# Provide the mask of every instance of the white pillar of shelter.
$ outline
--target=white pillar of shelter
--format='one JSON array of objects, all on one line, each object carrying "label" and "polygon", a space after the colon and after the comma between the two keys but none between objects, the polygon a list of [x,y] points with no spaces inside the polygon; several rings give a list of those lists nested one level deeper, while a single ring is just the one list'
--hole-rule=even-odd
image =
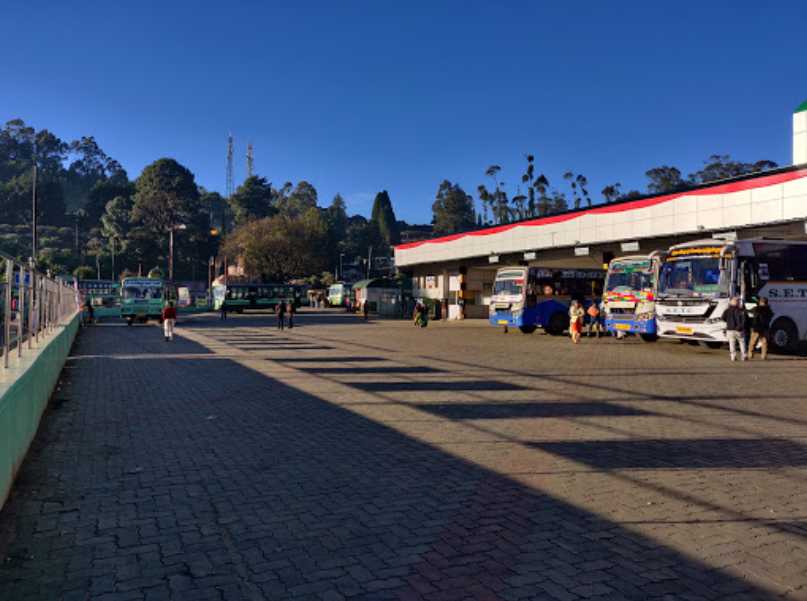
[{"label": "white pillar of shelter", "polygon": [[807,164],[807,100],[797,108],[793,115],[793,165],[799,165]]}]

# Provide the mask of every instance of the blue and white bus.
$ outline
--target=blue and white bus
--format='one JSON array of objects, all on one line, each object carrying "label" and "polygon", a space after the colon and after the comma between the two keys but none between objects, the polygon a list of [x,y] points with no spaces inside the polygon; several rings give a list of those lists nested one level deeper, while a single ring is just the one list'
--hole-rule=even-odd
[{"label": "blue and white bus", "polygon": [[492,326],[518,327],[523,333],[531,333],[540,327],[552,335],[562,335],[568,328],[569,322],[568,311],[571,300],[578,300],[585,306],[599,298],[602,292],[605,269],[564,269],[518,266],[499,268],[496,275],[489,310],[489,320]]}]

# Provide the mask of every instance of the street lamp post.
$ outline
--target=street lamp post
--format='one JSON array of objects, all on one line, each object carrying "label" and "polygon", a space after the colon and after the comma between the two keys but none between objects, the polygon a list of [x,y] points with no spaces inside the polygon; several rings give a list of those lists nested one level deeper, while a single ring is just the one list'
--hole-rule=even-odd
[{"label": "street lamp post", "polygon": [[170,227],[169,232],[169,281],[173,281],[173,277],[174,253],[174,232],[184,230],[188,227],[184,224],[178,224]]}]

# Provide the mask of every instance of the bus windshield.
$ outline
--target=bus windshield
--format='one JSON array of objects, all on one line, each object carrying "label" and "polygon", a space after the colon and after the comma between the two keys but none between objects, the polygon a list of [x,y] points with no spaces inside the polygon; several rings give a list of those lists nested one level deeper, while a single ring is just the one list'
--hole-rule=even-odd
[{"label": "bus windshield", "polygon": [[162,299],[162,288],[158,287],[143,287],[134,285],[136,286],[125,286],[123,290],[123,296],[124,300],[143,299]]},{"label": "bus windshield", "polygon": [[654,284],[653,279],[653,273],[650,261],[633,261],[631,262],[612,262],[607,276],[606,291],[610,292],[631,291],[652,290]]},{"label": "bus windshield", "polygon": [[669,296],[714,298],[720,296],[727,296],[729,287],[728,274],[720,268],[720,260],[716,257],[688,257],[684,259],[670,259],[663,264],[660,274],[658,290],[660,294]]},{"label": "bus windshield", "polygon": [[523,290],[523,279],[517,280],[510,279],[506,280],[495,280],[493,292],[496,295],[513,295],[518,296],[522,294]]}]

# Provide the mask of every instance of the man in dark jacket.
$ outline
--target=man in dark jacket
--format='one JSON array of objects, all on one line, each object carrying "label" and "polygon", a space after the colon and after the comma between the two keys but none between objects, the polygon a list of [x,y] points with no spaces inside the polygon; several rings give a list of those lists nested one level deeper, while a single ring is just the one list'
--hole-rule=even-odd
[{"label": "man in dark jacket", "polygon": [[729,306],[723,313],[722,318],[726,323],[726,333],[729,345],[731,361],[736,361],[736,347],[739,342],[742,362],[746,360],[745,328],[746,324],[745,309],[740,306],[739,297],[732,297],[729,302]]},{"label": "man in dark jacket", "polygon": [[751,332],[748,351],[748,358],[752,359],[755,347],[759,342],[761,349],[762,360],[766,360],[768,349],[768,335],[773,314],[766,297],[760,297],[757,307],[753,310],[751,318]]}]

